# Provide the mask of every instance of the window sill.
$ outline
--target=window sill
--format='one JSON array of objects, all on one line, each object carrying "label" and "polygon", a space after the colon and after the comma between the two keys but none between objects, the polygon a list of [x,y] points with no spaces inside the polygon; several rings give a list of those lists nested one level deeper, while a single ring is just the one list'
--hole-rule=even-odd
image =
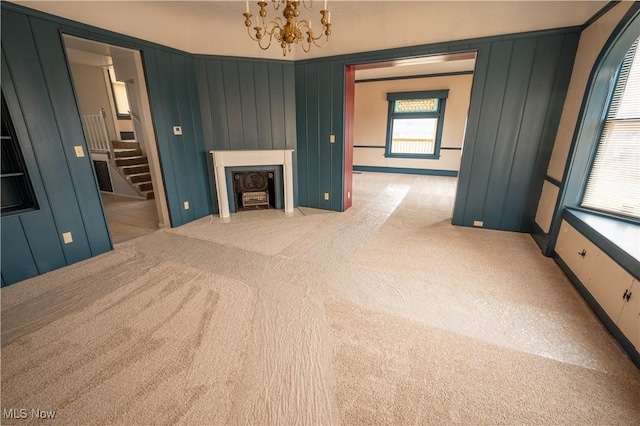
[{"label": "window sill", "polygon": [[564,219],[615,261],[636,278],[640,278],[640,225],[638,224],[603,216],[580,209],[566,208],[564,212]]},{"label": "window sill", "polygon": [[440,154],[394,154],[386,153],[385,156],[387,158],[395,158],[416,159],[436,159],[436,160],[440,158]]}]

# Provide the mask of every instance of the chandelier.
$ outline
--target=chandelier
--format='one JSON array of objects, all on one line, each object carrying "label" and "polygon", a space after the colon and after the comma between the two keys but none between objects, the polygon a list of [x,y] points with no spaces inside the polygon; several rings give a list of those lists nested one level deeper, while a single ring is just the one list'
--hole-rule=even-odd
[{"label": "chandelier", "polygon": [[[321,16],[320,23],[322,28],[318,35],[313,32],[311,20],[298,20],[300,13],[299,7],[301,2],[306,9],[312,9],[314,0],[309,0],[309,6],[305,0],[270,0],[275,11],[284,5],[282,13],[283,18],[277,17],[272,20],[267,21],[266,1],[256,2],[260,9],[254,27],[251,19],[252,15],[249,11],[249,0],[246,1],[245,23],[250,38],[258,43],[259,47],[263,50],[267,50],[274,39],[280,43],[284,56],[291,51],[292,44],[300,44],[305,52],[309,52],[312,45],[322,47],[327,44],[331,32],[330,13],[327,9],[327,0],[324,1],[324,7],[320,12]],[[252,35],[252,27],[256,34]]]}]

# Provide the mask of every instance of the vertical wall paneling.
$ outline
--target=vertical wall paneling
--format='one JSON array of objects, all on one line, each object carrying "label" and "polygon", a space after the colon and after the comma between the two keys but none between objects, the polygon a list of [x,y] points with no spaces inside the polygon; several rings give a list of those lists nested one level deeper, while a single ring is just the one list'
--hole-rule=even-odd
[{"label": "vertical wall paneling", "polygon": [[[512,176],[515,154],[522,127],[523,116],[529,88],[529,83],[537,41],[536,39],[523,39],[514,41],[501,114],[499,120],[501,124],[497,134],[490,167],[489,180],[482,217],[486,217],[485,226],[492,228],[500,228],[502,219],[503,211],[508,203],[507,195],[508,185]],[[520,173],[516,168],[515,173]]]},{"label": "vertical wall paneling", "polygon": [[297,152],[293,154],[297,158],[298,184],[298,204],[304,206],[313,206],[309,201],[309,182],[308,161],[309,157],[308,146],[309,148],[307,93],[306,65],[301,65],[295,64],[295,86],[296,116]]},{"label": "vertical wall paneling", "polygon": [[[8,285],[34,275],[44,273],[109,250],[111,244],[91,164],[87,158],[75,157],[74,146],[86,146],[60,35],[58,24],[6,9],[3,3],[2,18],[3,30],[13,35],[2,39],[2,87],[37,201],[38,209],[3,217],[1,223],[3,284]],[[72,232],[74,243],[63,244],[61,236],[62,232]]]},{"label": "vertical wall paneling", "polygon": [[50,22],[30,17],[33,32],[49,94],[49,98],[57,100],[52,105],[56,120],[64,147],[64,151],[76,194],[84,231],[86,234],[91,253],[94,256],[111,250],[111,244],[101,199],[98,190],[97,183],[89,154],[81,158],[75,157],[74,146],[82,146],[85,153],[89,152],[84,135],[78,111],[78,107],[75,97],[63,45],[60,42],[59,25]]},{"label": "vertical wall paneling", "polygon": [[209,176],[213,174],[209,166],[210,158],[209,150],[204,138],[203,126],[201,112],[198,107],[200,106],[195,69],[195,62],[192,57],[188,57],[186,71],[188,75],[187,82],[187,86],[189,98],[186,104],[191,107],[190,122],[190,127],[193,131],[195,148],[191,153],[190,159],[193,163],[193,168],[194,172],[191,176],[195,190],[192,194],[192,199],[194,219],[200,218],[213,213],[213,201],[211,195],[211,187],[215,192],[215,188],[209,185]]},{"label": "vertical wall paneling", "polygon": [[482,102],[476,140],[469,180],[468,193],[459,195],[467,198],[463,224],[471,224],[475,221],[486,221],[488,226],[493,218],[485,217],[484,212],[487,194],[489,187],[492,163],[498,136],[506,88],[507,78],[510,71],[513,41],[508,40],[498,42],[492,45],[485,84],[485,95]]},{"label": "vertical wall paneling", "polygon": [[244,141],[243,120],[240,93],[240,82],[238,76],[238,64],[234,61],[224,61],[222,65],[224,84],[225,102],[226,100],[227,123],[229,131],[229,141],[231,149],[244,149]]},{"label": "vertical wall paneling", "polygon": [[461,165],[459,170],[457,192],[454,205],[452,221],[453,224],[460,225],[464,222],[464,212],[466,211],[467,199],[464,195],[469,192],[470,179],[476,146],[476,141],[473,135],[477,134],[480,123],[480,118],[488,70],[489,59],[491,51],[491,43],[486,43],[478,46],[476,61],[470,98],[470,103],[466,129],[465,134],[464,146],[461,158]]},{"label": "vertical wall paneling", "polygon": [[293,190],[294,206],[298,206],[298,173],[297,156],[295,150],[297,150],[297,136],[296,127],[297,123],[296,116],[296,106],[295,102],[296,96],[295,90],[296,86],[295,68],[293,64],[281,64],[283,77],[283,95],[285,100],[283,113],[285,129],[285,149],[294,149],[293,160],[293,174],[294,186]]},{"label": "vertical wall paneling", "polygon": [[[338,95],[337,82],[345,79],[345,65],[461,51],[476,51],[477,57],[456,198],[452,223],[472,227],[475,220],[483,221],[486,228],[529,232],[531,221],[524,218],[539,194],[541,178],[537,175],[548,160],[547,137],[556,130],[567,84],[566,71],[571,69],[577,44],[563,42],[569,38],[576,41],[579,36],[579,28],[567,28],[429,45],[298,61],[296,65],[296,91],[298,122],[298,158],[300,165],[299,184],[307,186],[307,197],[301,194],[299,204],[326,209],[320,197],[325,187],[339,181],[343,184],[340,195],[341,205],[330,205],[331,210],[344,210],[346,195],[345,163],[349,154],[345,149],[339,169],[335,162],[336,156],[332,153],[330,177],[323,169],[322,132],[325,101],[323,90],[331,79],[333,95],[329,106],[333,117],[332,132],[337,135],[334,149],[346,148],[343,138],[347,129],[347,123],[337,124],[336,117],[345,117],[345,94]],[[329,76],[320,71],[327,62],[332,64],[332,72]],[[563,70],[563,78],[557,78],[558,70]]]},{"label": "vertical wall paneling", "polygon": [[178,226],[182,223],[178,198],[178,191],[176,182],[174,178],[175,174],[174,167],[169,149],[169,135],[171,131],[171,126],[165,119],[166,114],[162,105],[164,95],[162,82],[159,77],[158,63],[155,50],[147,47],[143,47],[142,52],[143,56],[150,102],[152,106],[153,123],[155,132],[158,151],[162,169],[163,180],[167,201],[167,205],[172,226]]},{"label": "vertical wall paneling", "polygon": [[[201,128],[200,122],[196,127],[193,118],[200,113],[197,102],[192,103],[190,95],[189,82],[193,77],[188,70],[193,70],[193,64],[191,59],[182,55],[172,55],[171,59],[172,63],[174,86],[176,100],[175,104],[178,105],[177,120],[172,125],[180,125],[182,129],[182,136],[174,136],[173,146],[177,155],[174,159],[182,170],[191,169],[191,173],[184,173],[184,185],[180,192],[181,209],[184,223],[192,221],[196,218],[195,211],[204,211],[205,197],[200,194],[206,194],[204,190],[205,178],[200,175],[201,155],[204,159],[204,154],[201,150],[200,143],[196,137],[195,127]],[[189,201],[189,209],[185,209],[182,202]]]},{"label": "vertical wall paneling", "polygon": [[[279,63],[268,63],[269,75],[269,88],[272,119],[272,149],[284,149],[286,145],[285,112],[284,84],[283,65]],[[286,82],[291,85],[294,82]]]},{"label": "vertical wall paneling", "polygon": [[[307,186],[309,207],[319,208],[323,204],[320,200],[321,197],[320,166],[319,114],[319,89],[318,85],[319,75],[319,66],[316,62],[305,67],[308,97],[307,102],[307,145],[309,160],[307,164],[307,177],[308,181]],[[323,176],[325,180],[329,176]]]},{"label": "vertical wall paneling", "polygon": [[282,146],[287,149],[296,149],[296,116],[295,93],[295,69],[293,64],[281,64],[282,79],[283,83],[282,93],[284,98],[283,123],[285,127],[285,145]]},{"label": "vertical wall paneling", "polygon": [[1,264],[3,280],[10,284],[18,281],[38,275],[39,272],[34,259],[31,253],[27,239],[21,225],[19,216],[2,217]]},{"label": "vertical wall paneling", "polygon": [[[12,80],[10,74],[6,59],[3,50],[2,59],[2,88],[27,168],[38,204],[38,210],[19,215],[23,230],[27,241],[35,241],[30,246],[31,252],[39,273],[43,273],[66,265],[60,239],[58,235],[40,173],[35,156]],[[1,218],[2,228],[11,226],[11,222]],[[9,236],[0,231],[2,238],[10,242]],[[11,265],[21,269],[22,265],[12,263]],[[6,280],[6,285],[15,282]],[[28,260],[28,255],[24,257]],[[17,276],[12,273],[13,277]]]},{"label": "vertical wall paneling", "polygon": [[254,73],[253,80],[254,78],[255,101],[257,128],[257,137],[258,149],[272,149],[271,105],[269,86],[269,66],[265,63],[256,63],[253,67]]},{"label": "vertical wall paneling", "polygon": [[[200,104],[200,108],[202,119],[202,139],[204,150],[204,160],[207,174],[208,190],[207,197],[212,213],[218,213],[217,198],[213,169],[213,161],[208,151],[215,149],[212,118],[212,106],[208,96],[200,96],[199,93],[209,93],[209,83],[207,75],[207,65],[203,59],[195,59],[194,66],[195,80],[191,86],[195,93],[192,93],[192,97],[198,98]],[[207,138],[203,135],[209,135]]]},{"label": "vertical wall paneling", "polygon": [[[53,217],[59,234],[71,231],[75,241],[62,247],[67,264],[88,258],[91,255],[79,208],[67,158],[65,154],[66,150],[73,152],[73,145],[66,146],[62,140],[49,95],[33,34],[27,17],[7,10],[2,15],[2,27],[13,37],[3,37],[2,44],[15,85],[38,165],[44,178],[43,183],[48,196]],[[54,69],[46,72],[60,72]],[[84,178],[92,179],[91,175]]]},{"label": "vertical wall paneling", "polygon": [[243,145],[244,149],[259,149],[258,136],[257,107],[256,102],[256,90],[255,85],[253,63],[247,61],[238,63],[238,76],[241,83],[240,88],[240,97],[242,116]]},{"label": "vertical wall paneling", "polygon": [[222,66],[222,62],[218,60],[207,61],[207,76],[209,83],[209,96],[208,100],[211,106],[211,110],[212,116],[208,119],[212,121],[213,131],[214,149],[222,150],[227,149],[231,149],[231,139],[229,135],[230,130],[227,119],[228,114],[225,92],[225,83]]},{"label": "vertical wall paneling", "polygon": [[530,233],[532,223],[523,222],[529,191],[535,170],[539,147],[543,144],[542,134],[550,104],[552,100],[555,80],[564,39],[564,35],[555,35],[548,37],[541,37],[538,42],[531,74],[523,119],[522,130],[517,141],[516,150],[512,163],[513,172],[508,181],[508,188],[501,226],[507,229],[519,230]]}]

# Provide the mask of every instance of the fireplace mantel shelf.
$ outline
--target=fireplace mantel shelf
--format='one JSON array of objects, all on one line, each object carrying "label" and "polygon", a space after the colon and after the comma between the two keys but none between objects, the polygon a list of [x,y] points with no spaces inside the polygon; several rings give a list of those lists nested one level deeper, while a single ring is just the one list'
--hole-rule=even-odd
[{"label": "fireplace mantel shelf", "polygon": [[225,167],[244,166],[259,166],[282,165],[283,169],[284,197],[284,206],[285,214],[289,215],[293,215],[293,181],[292,158],[293,150],[289,149],[283,150],[214,150],[210,151],[213,159],[213,164],[215,175],[215,179],[219,210],[221,219],[230,219],[230,214]]}]

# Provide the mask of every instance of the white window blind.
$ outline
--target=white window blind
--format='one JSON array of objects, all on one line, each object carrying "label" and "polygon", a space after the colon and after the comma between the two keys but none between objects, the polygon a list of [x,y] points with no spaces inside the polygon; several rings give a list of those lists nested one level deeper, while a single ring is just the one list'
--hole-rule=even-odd
[{"label": "white window blind", "polygon": [[636,218],[640,218],[640,58],[637,39],[625,56],[618,78],[609,110],[586,187],[582,206],[588,208]]}]

